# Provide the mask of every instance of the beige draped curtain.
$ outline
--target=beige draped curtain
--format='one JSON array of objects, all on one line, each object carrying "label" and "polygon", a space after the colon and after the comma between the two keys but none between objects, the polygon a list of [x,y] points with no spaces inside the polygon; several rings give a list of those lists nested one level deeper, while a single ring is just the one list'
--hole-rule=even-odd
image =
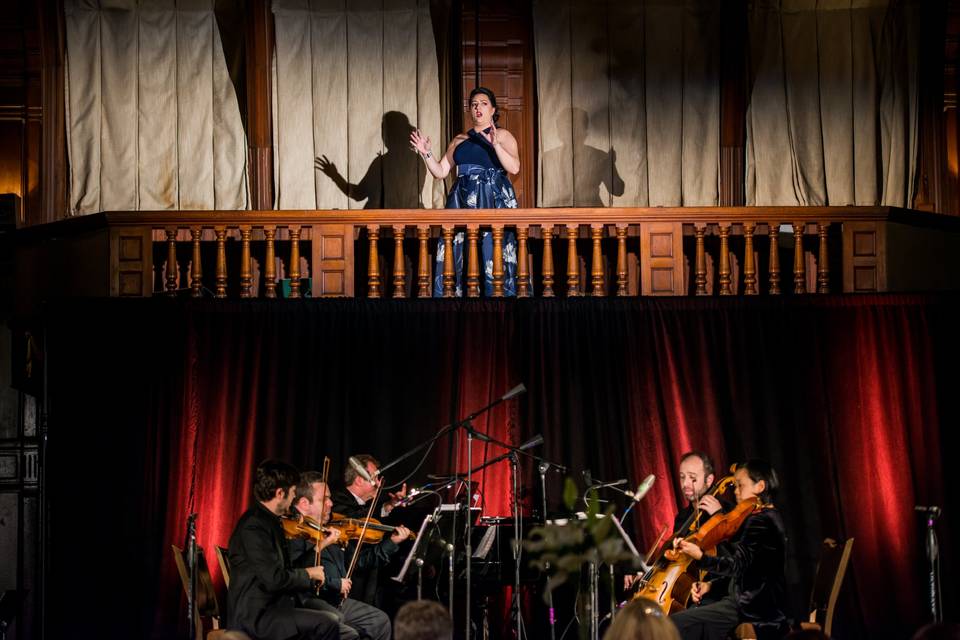
[{"label": "beige draped curtain", "polygon": [[539,206],[694,206],[718,204],[720,96],[719,71],[719,14],[722,4],[713,0],[664,0],[595,2],[588,0],[534,1],[534,20],[539,110]]},{"label": "beige draped curtain", "polygon": [[427,174],[420,158],[410,149],[409,133],[416,126],[432,138],[436,150],[443,151],[447,141],[442,140],[438,67],[429,0],[274,0],[276,47],[274,71],[274,126],[276,201],[278,209],[430,208],[443,206],[443,184]]},{"label": "beige draped curtain", "polygon": [[918,143],[917,28],[918,3],[880,0],[755,0],[749,10],[750,51],[753,77],[747,121],[747,203],[753,205],[884,205],[910,207],[913,199]]},{"label": "beige draped curtain", "polygon": [[246,209],[249,203],[246,173],[246,141],[235,91],[228,74],[214,12],[214,0],[64,0],[67,46],[66,116],[70,173],[70,211],[74,215],[106,210],[219,209]]}]

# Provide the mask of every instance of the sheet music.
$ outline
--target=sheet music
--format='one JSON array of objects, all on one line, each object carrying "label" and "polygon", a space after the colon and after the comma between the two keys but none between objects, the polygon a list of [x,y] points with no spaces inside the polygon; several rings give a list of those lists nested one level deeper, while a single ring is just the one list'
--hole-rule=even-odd
[{"label": "sheet music", "polygon": [[491,525],[484,534],[472,557],[474,558],[485,559],[491,549],[496,537],[498,525]]}]

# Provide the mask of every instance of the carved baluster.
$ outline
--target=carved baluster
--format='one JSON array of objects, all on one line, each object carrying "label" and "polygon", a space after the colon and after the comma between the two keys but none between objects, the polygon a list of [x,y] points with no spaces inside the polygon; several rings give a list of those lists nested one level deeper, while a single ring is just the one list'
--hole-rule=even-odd
[{"label": "carved baluster", "polygon": [[453,240],[454,230],[452,226],[445,226],[442,229],[444,248],[443,277],[443,298],[450,298],[455,297],[456,293],[455,286],[456,282],[455,273],[455,263],[453,253]]},{"label": "carved baluster", "polygon": [[602,252],[601,249],[601,241],[604,230],[603,225],[591,225],[592,253],[591,278],[591,295],[595,297],[604,297],[606,294]]},{"label": "carved baluster", "polygon": [[275,227],[264,227],[264,233],[266,245],[265,250],[265,265],[264,273],[265,297],[270,298],[276,298],[276,268],[275,245]]},{"label": "carved baluster", "polygon": [[290,284],[290,298],[300,298],[300,249],[299,251],[300,228],[292,226],[288,228],[290,240],[290,256],[287,274]]},{"label": "carved baluster", "polygon": [[772,296],[781,294],[780,285],[779,246],[779,223],[771,221],[768,225],[768,237],[770,245],[769,250],[769,292]]},{"label": "carved baluster", "polygon": [[746,221],[743,225],[743,229],[745,244],[744,269],[744,295],[755,295],[758,293],[756,284],[757,284],[753,239],[755,227],[755,223]]},{"label": "carved baluster", "polygon": [[528,226],[524,225],[517,226],[517,257],[518,261],[517,276],[517,298],[530,297],[531,294],[529,285],[528,254],[528,248],[527,244],[528,236]]},{"label": "carved baluster", "polygon": [[829,293],[829,272],[828,255],[827,236],[830,222],[822,222],[817,225],[819,240],[818,260],[817,267],[818,293],[825,294]]},{"label": "carved baluster", "polygon": [[368,225],[367,229],[369,246],[368,257],[368,298],[380,298],[380,286],[381,282],[380,278],[378,246],[379,234],[379,225]]},{"label": "carved baluster", "polygon": [[803,237],[805,229],[805,223],[801,222],[793,222],[794,238],[794,262],[793,266],[794,280],[794,293],[801,294],[806,292],[806,276],[803,243]]},{"label": "carved baluster", "polygon": [[576,248],[576,243],[579,233],[579,229],[578,225],[567,225],[566,229],[567,237],[567,297],[574,297],[580,295],[579,286],[579,261]]},{"label": "carved baluster", "polygon": [[165,287],[167,296],[175,296],[176,294],[179,273],[178,272],[176,256],[176,240],[177,228],[173,227],[166,228],[167,252],[167,262],[165,274],[166,278]]},{"label": "carved baluster", "polygon": [[493,283],[493,297],[503,297],[504,293],[503,286],[504,278],[503,255],[503,243],[504,229],[503,225],[494,225],[492,230],[493,242],[493,254],[492,259],[493,265],[492,269]]},{"label": "carved baluster", "polygon": [[466,235],[467,241],[467,264],[466,287],[466,296],[472,298],[476,298],[480,296],[479,279],[480,272],[479,263],[479,250],[478,242],[479,230],[478,225],[467,225]]},{"label": "carved baluster", "polygon": [[402,225],[393,225],[394,241],[393,298],[406,298],[405,285],[406,278],[405,265],[405,260],[403,250],[403,242],[405,234],[405,227]]},{"label": "carved baluster", "polygon": [[191,227],[192,249],[191,274],[191,297],[202,297],[202,291],[201,237],[202,227]]},{"label": "carved baluster", "polygon": [[428,226],[417,226],[417,234],[419,243],[418,262],[418,291],[417,296],[421,298],[432,296],[431,295],[429,252],[428,243],[430,230]]},{"label": "carved baluster", "polygon": [[627,225],[616,225],[616,231],[618,243],[617,258],[617,296],[622,297],[628,295],[627,286],[628,273],[627,270],[627,253],[626,249]]},{"label": "carved baluster", "polygon": [[240,298],[251,298],[252,292],[251,253],[250,248],[251,230],[249,226],[240,227],[241,239],[241,257],[240,280]]},{"label": "carved baluster", "polygon": [[727,223],[722,223],[718,225],[720,240],[719,275],[719,295],[731,295],[731,279],[729,255],[729,241],[730,225]]},{"label": "carved baluster", "polygon": [[554,280],[554,265],[552,247],[553,229],[553,225],[543,225],[542,228],[543,252],[542,265],[543,290],[542,297],[554,297],[554,292],[553,288]]},{"label": "carved baluster", "polygon": [[215,298],[225,298],[227,285],[227,270],[225,250],[226,235],[226,231],[225,227],[216,227],[215,229],[217,246]]},{"label": "carved baluster", "polygon": [[705,247],[705,237],[706,225],[702,223],[695,223],[694,227],[695,231],[696,244],[695,255],[695,295],[700,296],[708,295],[706,285],[707,277]]}]

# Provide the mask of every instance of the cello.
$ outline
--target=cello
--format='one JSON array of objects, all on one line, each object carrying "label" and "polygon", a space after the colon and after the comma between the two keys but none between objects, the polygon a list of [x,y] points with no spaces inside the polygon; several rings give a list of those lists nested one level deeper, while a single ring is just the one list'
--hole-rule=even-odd
[{"label": "cello", "polygon": [[[637,582],[632,599],[643,597],[657,602],[664,613],[668,615],[686,609],[693,585],[699,577],[691,572],[692,558],[683,554],[676,554],[672,548],[673,537],[688,537],[710,526],[710,531],[720,532],[718,519],[726,514],[718,512],[700,527],[700,510],[696,507],[677,532],[660,546],[655,561],[651,563],[650,567]],[[735,481],[732,472],[715,483],[707,494],[716,497],[726,492]],[[701,548],[713,550],[721,539],[708,546]],[[733,534],[739,526],[738,524],[729,535]]]}]

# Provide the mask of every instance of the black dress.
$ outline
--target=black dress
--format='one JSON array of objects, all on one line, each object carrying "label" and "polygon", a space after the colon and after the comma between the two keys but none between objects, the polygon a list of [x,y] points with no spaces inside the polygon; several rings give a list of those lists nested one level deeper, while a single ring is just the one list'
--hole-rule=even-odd
[{"label": "black dress", "polygon": [[728,594],[718,602],[704,606],[688,609],[670,617],[685,640],[723,640],[740,622],[753,624],[760,639],[781,637],[787,632],[787,620],[784,613],[785,581],[784,571],[786,538],[782,519],[778,511],[771,506],[750,516],[727,545],[727,553],[716,557],[704,556],[700,561],[701,567],[721,576],[729,576],[731,580]]}]

